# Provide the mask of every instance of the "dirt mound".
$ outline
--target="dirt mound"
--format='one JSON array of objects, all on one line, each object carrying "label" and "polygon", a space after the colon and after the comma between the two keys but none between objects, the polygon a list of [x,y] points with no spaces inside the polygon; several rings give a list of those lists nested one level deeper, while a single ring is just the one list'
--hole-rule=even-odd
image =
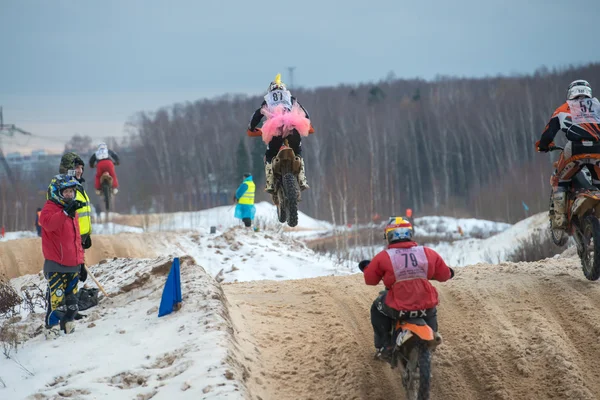
[{"label": "dirt mound", "polygon": [[165,218],[166,214],[140,214],[134,215],[124,214],[120,214],[111,218],[111,222],[117,224],[124,225],[141,228],[147,228],[152,225],[158,224],[160,222],[161,218]]},{"label": "dirt mound", "polygon": [[[600,397],[600,384],[595,373],[600,367],[600,344],[597,339],[600,334],[600,283],[585,281],[577,259],[548,259],[543,262],[476,266],[459,269],[454,280],[436,285],[440,293],[439,324],[445,342],[434,355],[432,399],[595,399]],[[245,361],[246,385],[253,399],[289,398],[300,399],[379,399],[404,398],[399,373],[372,359],[373,349],[369,312],[371,304],[380,289],[366,286],[361,275],[286,281],[260,281],[224,285],[235,327],[238,358]]]},{"label": "dirt mound", "polygon": [[[458,269],[454,280],[436,286],[440,292],[439,323],[444,343],[433,355],[433,399],[512,399],[600,399],[600,383],[595,374],[600,367],[600,282],[589,282],[583,276],[578,258],[560,257],[533,263],[480,264]],[[361,274],[351,276],[277,281],[257,281],[223,285],[235,337],[231,355],[252,399],[379,399],[404,398],[399,372],[390,369],[388,365],[374,360],[369,310],[372,302],[382,288],[365,286]],[[156,257],[177,243],[177,233],[162,233],[95,235],[92,249],[85,254],[89,265],[111,257]],[[43,261],[39,239],[24,239],[0,243],[0,271],[11,277],[40,271]],[[156,270],[166,272],[165,263],[156,262]],[[111,291],[112,280],[105,285]]]},{"label": "dirt mound", "polygon": [[[166,249],[170,242],[176,242],[172,238],[174,234],[162,232],[164,233],[149,233],[143,234],[125,233],[114,235],[92,235],[93,246],[86,251],[85,257],[87,265],[93,265],[107,258],[117,257],[138,258],[150,258],[158,256],[161,250]],[[27,274],[36,274],[42,269],[44,260],[42,253],[40,238],[29,238],[0,242],[0,275],[4,274],[9,278],[13,278]]]}]

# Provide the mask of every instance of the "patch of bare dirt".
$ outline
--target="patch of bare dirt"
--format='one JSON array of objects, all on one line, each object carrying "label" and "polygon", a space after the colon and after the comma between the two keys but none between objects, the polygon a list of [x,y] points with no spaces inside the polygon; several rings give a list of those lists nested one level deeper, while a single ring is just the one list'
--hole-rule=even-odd
[{"label": "patch of bare dirt", "polygon": [[[175,234],[167,232],[147,233],[142,234],[132,233],[123,233],[115,235],[92,235],[93,246],[85,252],[85,260],[87,265],[94,265],[105,259],[111,259],[115,257],[124,258],[151,258],[159,256],[162,250],[166,249]],[[0,275],[4,275],[9,279],[28,274],[36,274],[42,270],[44,259],[42,252],[40,237],[22,239],[0,242]]]},{"label": "patch of bare dirt", "polygon": [[[600,363],[600,282],[589,282],[583,276],[578,259],[566,259],[549,259],[542,262],[492,265],[483,264],[459,269],[454,280],[436,286],[440,292],[439,323],[445,342],[434,355],[432,399],[512,399],[600,399],[600,382],[596,376]],[[284,281],[259,281],[224,285],[235,329],[235,352],[247,372],[245,383],[252,399],[288,398],[301,399],[404,399],[399,372],[373,359],[372,330],[369,317],[370,306],[381,287],[366,287],[360,274],[351,276]]]}]

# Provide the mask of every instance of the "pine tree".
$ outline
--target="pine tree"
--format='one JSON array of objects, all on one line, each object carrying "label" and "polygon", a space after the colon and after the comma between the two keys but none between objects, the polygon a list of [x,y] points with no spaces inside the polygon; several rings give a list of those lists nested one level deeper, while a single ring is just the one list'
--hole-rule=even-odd
[{"label": "pine tree", "polygon": [[264,178],[265,174],[264,169],[264,161],[265,145],[260,137],[255,137],[257,138],[252,138],[251,161],[253,180],[257,186],[258,185],[264,183]]},{"label": "pine tree", "polygon": [[235,179],[237,180],[241,180],[244,174],[249,172],[250,168],[250,164],[249,159],[248,152],[244,143],[244,138],[242,138],[239,143],[238,148],[236,152],[236,169],[237,175]]}]

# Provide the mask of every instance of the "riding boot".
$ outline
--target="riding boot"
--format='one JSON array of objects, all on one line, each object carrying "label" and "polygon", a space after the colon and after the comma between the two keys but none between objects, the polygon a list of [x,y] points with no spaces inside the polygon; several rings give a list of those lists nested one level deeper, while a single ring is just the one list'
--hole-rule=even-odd
[{"label": "riding boot", "polygon": [[299,172],[298,175],[299,186],[301,190],[302,191],[303,191],[310,188],[307,182],[307,181],[305,173],[305,167],[303,158],[300,158],[301,167]]},{"label": "riding boot", "polygon": [[266,181],[265,192],[272,194],[274,193],[274,177],[273,168],[271,163],[265,163],[265,171]]},{"label": "riding boot", "polygon": [[553,192],[554,213],[553,228],[562,229],[566,229],[567,225],[567,201],[565,192]]}]

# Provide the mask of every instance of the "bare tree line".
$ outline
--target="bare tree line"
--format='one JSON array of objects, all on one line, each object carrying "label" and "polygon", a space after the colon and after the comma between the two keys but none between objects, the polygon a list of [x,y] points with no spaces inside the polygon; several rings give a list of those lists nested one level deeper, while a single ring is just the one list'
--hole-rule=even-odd
[{"label": "bare tree line", "polygon": [[[548,207],[549,179],[552,169],[551,156],[535,153],[534,145],[555,108],[565,101],[566,88],[573,79],[584,78],[600,91],[600,63],[551,71],[542,68],[531,75],[475,79],[439,78],[434,81],[386,79],[372,84],[293,90],[294,94],[309,111],[316,133],[302,140],[310,189],[304,193],[300,209],[314,217],[344,224],[369,221],[374,214],[385,216],[411,208],[419,215],[434,213],[514,222],[526,216],[522,203],[528,204],[531,213],[542,211]],[[121,153],[122,165],[117,170],[122,188],[116,206],[122,212],[169,212],[200,209],[228,203],[241,178],[239,152],[245,148],[256,183],[264,184],[262,161],[265,144],[258,138],[247,138],[245,132],[250,116],[263,99],[241,95],[227,95],[214,99],[176,104],[150,113],[137,113],[127,122],[128,138],[121,142],[112,141],[111,147]],[[11,215],[10,199],[2,201],[0,215]],[[87,157],[91,149],[76,141],[80,151]],[[257,191],[257,201],[270,199],[261,191]],[[85,176],[91,181],[93,172],[86,171]]]}]

